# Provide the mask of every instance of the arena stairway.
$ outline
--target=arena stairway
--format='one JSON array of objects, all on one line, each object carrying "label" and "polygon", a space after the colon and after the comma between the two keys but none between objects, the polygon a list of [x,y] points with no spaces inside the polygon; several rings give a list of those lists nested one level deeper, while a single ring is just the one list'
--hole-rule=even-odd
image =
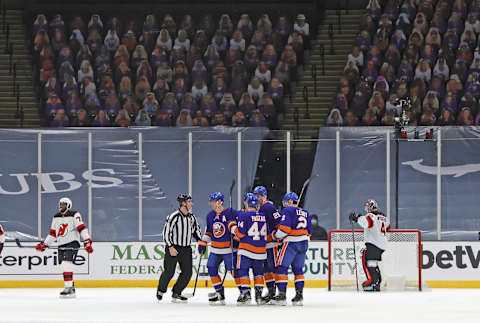
[{"label": "arena stairway", "polygon": [[[25,28],[23,21],[23,10],[6,10],[5,15],[5,20],[3,18],[3,11],[0,15],[0,128],[17,128],[21,126],[20,118],[15,117],[17,110],[17,96],[14,90],[13,63],[17,63],[16,66],[17,73],[16,82],[19,86],[19,104],[23,109],[23,127],[32,128],[40,126],[36,96],[34,92],[33,85],[32,59],[29,49],[29,43],[32,38],[26,35]],[[6,49],[11,47],[6,43],[7,39],[7,29],[9,29],[9,41],[12,45],[13,52],[12,57],[12,68],[10,68],[10,59]],[[5,26],[2,24],[4,20]]]},{"label": "arena stairway", "polygon": [[[318,128],[324,126],[333,102],[337,85],[345,67],[348,55],[354,43],[355,37],[359,31],[359,27],[364,10],[341,10],[341,32],[339,28],[337,10],[326,10],[324,19],[318,27],[317,38],[311,40],[311,51],[304,68],[303,74],[298,82],[291,101],[288,105],[282,129],[291,131],[294,139],[307,140],[318,137]],[[296,150],[311,150],[316,146],[309,142],[300,141],[294,144]],[[315,97],[312,65],[316,65],[317,77],[317,92]],[[304,96],[305,86],[308,90],[310,119],[306,114],[307,110]],[[334,53],[330,53],[330,39],[329,32],[331,24],[334,32],[333,37]],[[322,72],[321,48],[323,44],[324,49],[325,65],[325,75]],[[299,124],[298,131],[295,119],[295,111],[298,111]]]}]

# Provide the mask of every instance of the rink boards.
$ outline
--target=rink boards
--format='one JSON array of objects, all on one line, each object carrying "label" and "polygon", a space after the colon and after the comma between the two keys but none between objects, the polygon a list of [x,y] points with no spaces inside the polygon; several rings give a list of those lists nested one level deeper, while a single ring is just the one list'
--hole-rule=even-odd
[{"label": "rink boards", "polygon": [[[99,242],[94,244],[94,253],[89,255],[84,250],[80,251],[75,262],[74,277],[77,287],[151,287],[156,286],[158,278],[163,270],[164,248],[163,243],[149,242]],[[423,242],[422,259],[422,271],[423,281],[433,288],[480,288],[480,276],[478,272],[480,261],[480,242],[428,242]],[[56,258],[56,250],[50,250],[40,253],[30,248],[19,248],[11,243],[7,243],[0,258],[0,287],[5,288],[26,287],[60,287],[63,283]],[[310,242],[307,260],[304,269],[306,287],[326,287],[328,278],[328,242]],[[199,287],[211,287],[206,266],[208,254],[201,261],[199,281]],[[194,247],[192,284],[195,277],[199,256]],[[343,250],[336,250],[336,255],[352,253],[345,245]],[[226,287],[233,287],[234,283],[227,274]],[[289,280],[294,280],[292,275]]]}]

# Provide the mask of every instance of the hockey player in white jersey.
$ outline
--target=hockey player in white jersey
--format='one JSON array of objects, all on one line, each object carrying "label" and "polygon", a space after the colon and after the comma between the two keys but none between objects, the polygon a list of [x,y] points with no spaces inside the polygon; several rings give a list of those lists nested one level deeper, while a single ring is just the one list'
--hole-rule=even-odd
[{"label": "hockey player in white jersey", "polygon": [[63,275],[65,288],[60,294],[60,298],[75,298],[75,290],[73,280],[73,264],[80,246],[80,237],[82,238],[85,250],[89,253],[93,253],[92,241],[89,235],[88,230],[85,225],[79,212],[71,210],[72,202],[69,198],[60,198],[59,205],[59,211],[53,218],[50,231],[45,240],[36,245],[36,250],[43,252],[55,242],[57,242],[58,248],[58,258]]},{"label": "hockey player in white jersey", "polygon": [[387,241],[386,234],[390,229],[390,225],[386,218],[378,209],[378,205],[375,200],[369,199],[365,204],[366,215],[351,213],[349,217],[351,223],[357,222],[364,230],[364,235],[365,247],[362,251],[362,264],[367,280],[361,284],[365,292],[380,291],[381,275],[377,262],[382,260],[382,255],[387,247]]},{"label": "hockey player in white jersey", "polygon": [[5,239],[5,235],[3,229],[3,228],[0,224],[0,253],[1,255],[4,245]]}]

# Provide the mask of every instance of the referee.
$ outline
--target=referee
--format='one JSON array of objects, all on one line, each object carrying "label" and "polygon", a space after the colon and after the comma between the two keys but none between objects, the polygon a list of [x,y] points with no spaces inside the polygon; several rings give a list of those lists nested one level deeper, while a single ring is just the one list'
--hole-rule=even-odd
[{"label": "referee", "polygon": [[172,302],[186,302],[187,298],[181,295],[182,292],[188,284],[192,275],[192,251],[191,244],[193,236],[197,241],[201,240],[201,234],[200,227],[195,216],[192,213],[192,205],[193,207],[192,197],[186,194],[180,194],[177,198],[180,208],[168,216],[163,231],[163,235],[166,246],[164,262],[164,270],[159,279],[157,291],[157,299],[162,300],[164,294],[167,290],[168,285],[174,274],[178,262],[180,266],[181,272],[172,290]]}]

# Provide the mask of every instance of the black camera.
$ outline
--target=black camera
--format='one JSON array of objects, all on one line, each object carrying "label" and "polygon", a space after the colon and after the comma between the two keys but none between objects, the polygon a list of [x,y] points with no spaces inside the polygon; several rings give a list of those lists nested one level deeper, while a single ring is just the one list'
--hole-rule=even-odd
[{"label": "black camera", "polygon": [[408,126],[409,120],[409,119],[406,113],[408,111],[411,109],[411,101],[410,97],[405,99],[399,99],[394,102],[396,103],[394,103],[396,107],[400,107],[401,113],[399,114],[401,115],[394,118],[395,123],[395,127],[396,129],[401,131],[404,127]]}]

